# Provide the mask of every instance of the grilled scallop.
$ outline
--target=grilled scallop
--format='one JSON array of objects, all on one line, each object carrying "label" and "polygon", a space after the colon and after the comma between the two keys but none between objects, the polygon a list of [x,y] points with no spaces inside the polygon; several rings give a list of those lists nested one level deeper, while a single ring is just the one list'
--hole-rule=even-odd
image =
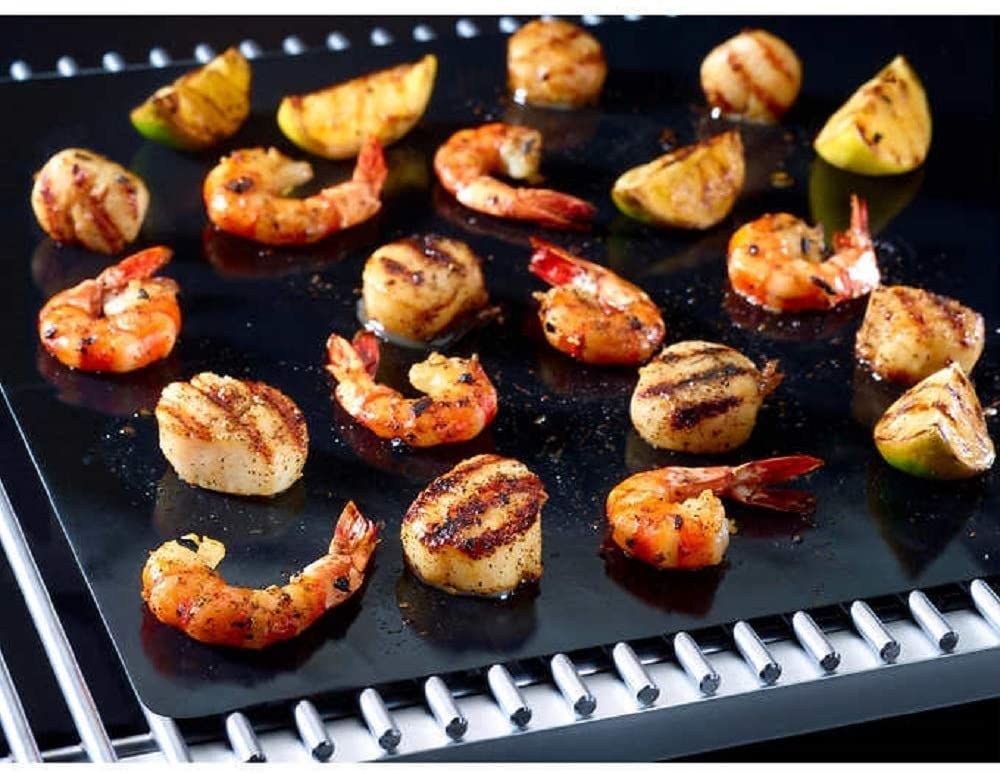
[{"label": "grilled scallop", "polygon": [[190,382],[174,382],[165,387],[155,410],[159,428],[160,447],[180,478],[191,484],[211,490],[244,495],[274,495],[286,490],[300,477],[307,457],[308,435],[304,416],[292,400],[275,388],[261,382],[245,381],[205,372],[193,377]]},{"label": "grilled scallop", "polygon": [[537,581],[542,575],[541,541],[541,509],[547,498],[541,480],[518,461],[494,455],[478,455],[462,462],[434,481],[413,501],[402,522],[401,536],[404,554],[409,567],[423,582],[451,593],[504,597],[520,585]]},{"label": "grilled scallop", "polygon": [[802,75],[801,63],[792,48],[781,39],[763,30],[746,30],[724,42],[711,51],[701,65],[701,84],[708,103],[721,110],[725,115],[763,123],[776,123],[796,99],[801,85]]},{"label": "grilled scallop", "polygon": [[508,89],[516,102],[538,107],[572,109],[582,107],[597,102],[607,75],[607,63],[600,42],[580,27],[565,20],[544,20],[538,19],[527,23],[509,38],[507,56]]},{"label": "grilled scallop", "polygon": [[855,353],[858,360],[869,367],[878,377],[907,384],[914,384],[954,362],[967,373],[971,371],[983,351],[985,334],[983,317],[973,310],[950,298],[908,286],[884,286],[875,289],[870,296],[865,316],[857,335]]},{"label": "grilled scallop", "polygon": [[402,240],[385,245],[376,250],[366,262],[363,273],[363,298],[368,322],[388,333],[419,341],[430,341],[450,329],[457,323],[485,307],[488,301],[479,259],[464,242],[433,235],[425,235]]},{"label": "grilled scallop", "polygon": [[633,424],[642,438],[655,447],[692,453],[721,453],[738,447],[750,437],[762,401],[781,381],[776,361],[769,361],[762,370],[739,352],[727,346],[701,341],[685,341],[667,347],[639,371],[639,380],[632,397],[630,411]]},{"label": "grilled scallop", "polygon": [[40,225],[55,241],[68,244],[79,243],[89,249],[104,253],[116,252],[135,239],[145,216],[149,202],[149,193],[142,180],[121,166],[88,149],[70,148],[55,154],[36,175],[31,197],[32,208]]}]

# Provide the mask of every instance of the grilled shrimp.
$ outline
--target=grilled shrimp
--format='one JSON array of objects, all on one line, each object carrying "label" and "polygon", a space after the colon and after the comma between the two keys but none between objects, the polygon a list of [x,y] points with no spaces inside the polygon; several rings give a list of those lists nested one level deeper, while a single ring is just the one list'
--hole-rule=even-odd
[{"label": "grilled shrimp", "polygon": [[118,164],[90,150],[71,148],[55,154],[36,175],[31,197],[32,208],[41,227],[56,241],[62,243],[79,243],[89,249],[105,253],[117,252],[136,238],[149,205],[149,193],[142,180]]},{"label": "grilled shrimp", "polygon": [[366,263],[362,274],[364,307],[369,327],[373,324],[388,333],[418,341],[430,341],[484,308],[489,301],[478,256],[464,242],[433,235],[423,235],[383,245],[372,254]]},{"label": "grilled shrimp", "polygon": [[731,238],[728,250],[728,273],[733,290],[752,303],[774,312],[792,312],[829,309],[842,302],[865,295],[881,283],[875,250],[868,227],[868,211],[865,202],[852,195],[850,228],[833,236],[833,256],[825,258],[822,226],[810,227],[803,221],[787,213],[768,214],[739,228]]},{"label": "grilled shrimp", "polygon": [[463,461],[428,485],[412,503],[402,522],[401,537],[405,558],[412,571],[424,582],[452,593],[496,596],[510,593],[523,583],[536,582],[542,575],[542,552],[541,509],[548,497],[540,479],[519,461],[485,453]]},{"label": "grilled shrimp", "polygon": [[304,198],[286,197],[286,192],[313,179],[312,165],[304,161],[295,162],[274,148],[255,148],[234,151],[209,172],[203,185],[203,196],[209,219],[222,231],[265,244],[278,246],[309,244],[372,218],[381,208],[380,193],[388,173],[381,145],[374,139],[369,139],[361,148],[351,180],[325,188],[315,195]]},{"label": "grilled shrimp", "polygon": [[157,619],[204,643],[251,649],[261,649],[299,635],[314,623],[328,610],[345,602],[361,587],[370,558],[379,540],[377,526],[361,514],[353,503],[349,501],[338,520],[328,552],[293,576],[286,585],[255,589],[229,585],[215,570],[226,554],[224,544],[211,538],[188,535],[182,539],[196,545],[195,551],[175,539],[167,542],[151,552],[142,573],[142,598]]},{"label": "grilled shrimp", "polygon": [[771,360],[760,371],[753,362],[734,349],[723,345],[701,341],[684,341],[667,347],[639,371],[639,378],[631,399],[630,414],[634,426],[643,439],[655,447],[691,453],[718,453],[732,450],[745,442],[752,432],[758,411],[765,397],[777,387],[781,380],[776,361]]},{"label": "grilled shrimp", "polygon": [[607,66],[603,50],[598,40],[575,24],[562,20],[535,20],[525,24],[508,39],[507,60],[508,88],[515,101],[535,106],[548,107],[575,108],[594,103],[599,97],[607,75]]},{"label": "grilled shrimp", "polygon": [[425,396],[414,399],[405,398],[398,392],[373,380],[379,361],[379,340],[367,330],[355,334],[353,343],[333,333],[327,341],[328,371],[338,382],[334,396],[349,415],[380,437],[401,442],[414,447],[426,447],[469,440],[477,436],[495,417],[497,410],[497,392],[474,355],[471,359],[444,356],[435,352],[427,359],[412,366],[409,372],[410,383]]},{"label": "grilled shrimp", "polygon": [[540,162],[542,137],[537,130],[501,123],[492,123],[458,131],[438,149],[434,161],[435,170],[442,186],[468,208],[498,217],[530,221],[554,228],[573,228],[591,220],[596,212],[594,205],[563,193],[543,188],[516,188],[490,175],[499,172],[518,180],[530,180],[536,177]]},{"label": "grilled shrimp", "polygon": [[245,381],[205,372],[193,377],[190,382],[173,382],[164,388],[155,410],[159,431],[160,448],[181,479],[190,484],[216,491],[243,495],[270,496],[286,490],[301,476],[308,450],[308,432],[303,414],[291,399],[275,388],[261,382]]},{"label": "grilled shrimp", "polygon": [[531,244],[534,250],[528,270],[554,286],[545,293],[533,294],[540,304],[539,317],[549,343],[557,349],[585,363],[627,365],[646,361],[660,345],[665,334],[665,326],[660,311],[644,291],[604,267],[579,258],[541,239],[531,238]]},{"label": "grilled shrimp", "polygon": [[172,251],[165,247],[154,247],[139,252],[104,270],[95,279],[88,279],[51,297],[39,312],[38,329],[43,347],[65,365],[87,371],[121,373],[135,370],[169,356],[181,327],[181,314],[177,300],[178,286],[173,279],[152,276],[172,257]]},{"label": "grilled shrimp", "polygon": [[720,497],[727,497],[748,505],[784,512],[803,514],[811,512],[815,504],[814,496],[803,491],[767,489],[767,485],[785,481],[810,472],[822,465],[822,461],[814,457],[799,455],[760,460],[733,467],[724,466],[699,468],[667,467],[639,473],[624,480],[611,491],[606,501],[606,513],[610,526],[610,537],[626,554],[661,569],[698,569],[720,563],[728,546],[730,529]]}]

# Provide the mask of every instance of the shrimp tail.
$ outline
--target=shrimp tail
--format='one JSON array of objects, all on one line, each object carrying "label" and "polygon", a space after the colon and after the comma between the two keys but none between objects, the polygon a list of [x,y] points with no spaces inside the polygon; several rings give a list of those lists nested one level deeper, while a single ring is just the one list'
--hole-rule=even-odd
[{"label": "shrimp tail", "polygon": [[364,516],[357,507],[353,501],[349,501],[344,508],[337,522],[333,538],[330,544],[329,553],[352,554],[359,551],[368,555],[378,542],[378,528],[377,524]]},{"label": "shrimp tail", "polygon": [[869,230],[868,204],[853,193],[851,199],[851,218],[849,230],[835,234],[833,239],[835,250],[838,254],[830,260],[837,261],[842,254],[842,282],[845,288],[844,299],[863,296],[880,284],[881,278],[876,254]]},{"label": "shrimp tail", "polygon": [[570,255],[555,245],[537,237],[530,237],[530,243],[534,251],[529,266],[529,271],[553,286],[561,286],[572,282],[585,272]]},{"label": "shrimp tail", "polygon": [[173,252],[170,248],[162,246],[155,246],[138,252],[127,257],[118,263],[106,269],[96,278],[102,289],[111,289],[123,287],[131,280],[147,279],[155,274],[171,259]]},{"label": "shrimp tail", "polygon": [[366,370],[365,362],[349,341],[336,334],[331,334],[327,341],[327,356],[328,362],[327,369],[339,382],[353,377],[353,375]]},{"label": "shrimp tail", "polygon": [[511,216],[534,221],[544,226],[568,229],[582,227],[591,221],[596,213],[596,207],[588,202],[554,190],[539,188],[522,188],[517,190],[517,198],[519,213]]},{"label": "shrimp tail", "polygon": [[361,330],[356,333],[351,344],[353,348],[362,361],[364,368],[368,375],[374,378],[379,366],[380,358],[380,348],[378,339],[372,332],[365,330]]},{"label": "shrimp tail", "polygon": [[734,470],[735,480],[742,485],[759,485],[784,482],[816,470],[823,465],[823,461],[818,458],[806,455],[793,455],[754,461],[741,465]]},{"label": "shrimp tail", "polygon": [[851,212],[850,231],[856,237],[863,235],[866,239],[870,240],[868,209],[867,203],[856,195],[852,193],[850,198]]},{"label": "shrimp tail", "polygon": [[388,168],[381,143],[375,137],[369,137],[363,144],[359,153],[352,178],[356,182],[364,183],[372,187],[376,193],[380,192],[388,176]]},{"label": "shrimp tail", "polygon": [[751,462],[737,467],[734,473],[736,484],[727,492],[730,497],[745,504],[760,508],[803,515],[809,514],[815,509],[816,497],[808,492],[789,489],[768,489],[764,485],[787,481],[818,469],[824,462],[819,459],[805,454],[773,458]]},{"label": "shrimp tail", "polygon": [[747,490],[737,486],[730,495],[734,500],[753,507],[800,515],[807,515],[814,512],[817,500],[815,495],[809,492],[790,489],[773,489]]}]

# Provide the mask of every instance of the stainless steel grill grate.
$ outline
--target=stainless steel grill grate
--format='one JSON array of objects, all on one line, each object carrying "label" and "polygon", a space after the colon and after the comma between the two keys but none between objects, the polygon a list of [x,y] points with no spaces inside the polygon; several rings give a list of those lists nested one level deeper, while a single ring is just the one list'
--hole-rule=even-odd
[{"label": "stainless steel grill grate", "polygon": [[[434,676],[386,702],[375,686],[363,692],[352,710],[322,714],[307,700],[288,707],[285,722],[259,721],[238,711],[224,718],[218,738],[189,744],[174,721],[145,710],[149,734],[110,740],[95,707],[6,493],[0,490],[0,536],[82,740],[78,746],[42,750],[40,758],[50,761],[162,758],[170,762],[232,760],[375,760],[386,756],[441,759],[544,758],[545,739],[572,733],[585,725],[587,742],[561,746],[563,756],[585,759],[676,756],[737,743],[990,696],[1000,676],[1000,602],[994,589],[980,578],[967,585],[913,592],[908,598],[878,599],[879,616],[862,600],[840,609],[797,613],[788,620],[739,621],[722,636],[717,628],[554,657],[540,670],[536,664],[499,664],[481,673],[454,675],[461,688],[448,688],[452,675]],[[15,689],[0,658],[0,711],[14,761],[38,759],[38,751]],[[673,733],[649,733],[641,747],[607,743],[621,734],[623,718],[633,734],[653,722],[670,723]],[[706,721],[712,716],[712,734],[681,732],[681,728]],[[822,701],[805,698],[817,689],[823,690]],[[943,599],[943,612],[931,598]]]}]

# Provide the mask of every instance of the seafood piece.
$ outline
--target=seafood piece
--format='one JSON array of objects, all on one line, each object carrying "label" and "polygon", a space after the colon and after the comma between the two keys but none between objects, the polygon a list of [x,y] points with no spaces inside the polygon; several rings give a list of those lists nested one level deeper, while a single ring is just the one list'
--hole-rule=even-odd
[{"label": "seafood piece", "polygon": [[626,365],[640,363],[648,359],[661,344],[665,333],[665,327],[660,311],[644,291],[604,267],[577,257],[541,239],[531,238],[533,253],[528,270],[553,286],[547,292],[533,294],[540,304],[539,317],[549,343],[558,350],[585,363]]},{"label": "seafood piece", "polygon": [[548,497],[540,479],[519,461],[485,453],[463,461],[428,485],[411,504],[402,522],[401,537],[405,559],[410,568],[423,582],[451,593],[491,596],[506,595],[524,583],[538,582],[542,574],[541,533],[541,510]]},{"label": "seafood piece", "polygon": [[180,478],[190,484],[211,490],[243,495],[270,496],[286,490],[301,477],[308,450],[308,432],[304,416],[293,401],[277,389],[261,382],[245,381],[208,372],[195,375],[190,382],[173,382],[165,387],[155,410],[159,431],[160,448]]},{"label": "seafood piece", "polygon": [[377,140],[369,139],[362,146],[351,180],[325,188],[315,195],[304,198],[286,197],[286,192],[313,179],[312,165],[304,161],[294,161],[273,148],[255,148],[234,151],[210,171],[204,182],[203,195],[209,218],[215,226],[226,232],[261,243],[275,246],[309,244],[367,220],[375,215],[381,207],[380,193],[388,172],[381,146]]},{"label": "seafood piece", "polygon": [[952,363],[916,384],[889,407],[874,428],[874,441],[879,452],[889,464],[904,472],[918,477],[947,480],[969,478],[988,470],[995,461],[995,448],[988,432],[982,408],[971,383],[960,364]]},{"label": "seafood piece", "polygon": [[120,250],[137,237],[149,204],[149,193],[143,181],[120,165],[92,151],[70,147],[52,156],[36,175],[31,195],[31,204],[39,224],[48,235],[58,242],[68,244],[78,243],[91,250],[109,254]]},{"label": "seafood piece", "polygon": [[667,347],[639,371],[639,379],[631,398],[630,413],[633,424],[641,437],[654,447],[691,453],[719,453],[731,450],[743,444],[752,432],[758,411],[765,397],[775,389],[782,379],[775,360],[769,360],[761,370],[753,362],[734,349],[723,345],[701,341],[683,341]]},{"label": "seafood piece", "polygon": [[478,256],[463,242],[434,235],[412,237],[382,246],[371,255],[365,265],[362,277],[362,292],[367,320],[388,333],[418,341],[430,341],[485,307],[489,301]]},{"label": "seafood piece", "polygon": [[896,56],[886,67],[859,88],[829,119],[815,139],[813,146],[819,156],[835,167],[858,174],[880,176],[907,173],[922,165],[929,151],[932,134],[932,120],[928,100],[921,81],[904,56]]},{"label": "seafood piece", "polygon": [[810,227],[803,221],[787,213],[768,214],[739,228],[730,239],[728,250],[728,275],[734,291],[752,303],[774,312],[795,312],[809,310],[827,310],[842,302],[864,296],[880,284],[880,275],[875,251],[868,227],[867,205],[856,197],[851,197],[851,222],[848,231],[833,234],[833,255],[826,257],[822,226]]},{"label": "seafood piece", "polygon": [[766,31],[756,29],[743,31],[713,49],[702,62],[700,74],[702,88],[709,104],[728,117],[763,123],[776,123],[797,98],[802,81],[802,65],[794,51],[785,41]]},{"label": "seafood piece", "polygon": [[132,124],[143,136],[182,150],[202,150],[233,136],[250,114],[251,66],[238,48],[232,47],[203,66],[183,75],[172,83],[159,89],[144,102],[130,113]]},{"label": "seafood piece", "polygon": [[617,179],[612,190],[612,197],[619,210],[628,216],[653,225],[682,228],[707,229],[717,224],[730,213],[743,187],[745,176],[744,148],[739,132],[729,131],[691,145],[677,149],[650,162],[628,170]]},{"label": "seafood piece", "polygon": [[608,495],[606,506],[611,538],[626,554],[660,569],[696,569],[720,564],[728,547],[730,528],[720,497],[726,497],[750,506],[798,514],[809,514],[815,507],[815,497],[807,492],[789,489],[771,489],[766,487],[812,472],[824,463],[816,457],[796,455],[755,461],[733,467],[726,466],[697,468],[667,467],[635,474],[618,484]]},{"label": "seafood piece", "polygon": [[170,278],[153,276],[172,257],[172,251],[165,247],[154,247],[139,252],[104,270],[95,279],[88,279],[51,297],[39,312],[38,330],[43,348],[65,365],[87,371],[123,373],[135,370],[168,356],[172,350],[181,326],[181,313],[176,297],[179,290],[177,283]]},{"label": "seafood piece", "polygon": [[191,534],[181,540],[195,544],[195,550],[178,540],[170,540],[151,552],[142,572],[142,597],[155,617],[162,622],[203,643],[251,649],[261,649],[299,635],[313,624],[328,610],[345,602],[361,587],[370,558],[379,540],[377,526],[362,515],[353,502],[349,502],[338,519],[328,552],[291,577],[286,585],[255,589],[230,585],[215,570],[226,554],[224,544],[214,539]]},{"label": "seafood piece", "polygon": [[983,351],[985,336],[984,320],[981,315],[956,300],[916,288],[904,286],[883,286],[872,290],[862,324],[857,334],[855,352],[857,359],[871,369],[880,378],[910,384],[914,384],[953,362],[958,363],[966,373],[970,373]]},{"label": "seafood piece", "polygon": [[277,122],[283,134],[302,150],[330,159],[346,159],[358,154],[365,137],[373,137],[387,147],[411,130],[425,112],[433,90],[437,71],[437,58],[431,53],[417,61],[377,71],[306,94],[283,97],[278,109]]},{"label": "seafood piece", "polygon": [[327,370],[338,382],[334,396],[349,415],[383,439],[398,441],[414,447],[426,447],[469,440],[477,436],[495,417],[497,410],[497,392],[474,354],[471,359],[444,356],[436,352],[410,368],[409,379],[413,387],[425,395],[419,398],[405,398],[398,392],[373,380],[379,363],[379,343],[375,335],[367,331],[359,331],[351,342],[333,333],[327,341],[328,362]]},{"label": "seafood piece", "polygon": [[556,228],[574,228],[591,220],[596,212],[595,206],[567,194],[543,188],[516,188],[493,177],[493,173],[501,173],[513,179],[530,181],[536,178],[540,162],[542,143],[542,135],[533,129],[502,123],[492,123],[456,132],[436,151],[434,167],[441,185],[467,208],[502,218],[525,220]]},{"label": "seafood piece", "polygon": [[598,100],[607,75],[607,66],[603,50],[598,40],[578,26],[566,20],[533,20],[520,28],[508,39],[507,58],[508,88],[515,102],[541,107],[575,108],[594,103]]}]

